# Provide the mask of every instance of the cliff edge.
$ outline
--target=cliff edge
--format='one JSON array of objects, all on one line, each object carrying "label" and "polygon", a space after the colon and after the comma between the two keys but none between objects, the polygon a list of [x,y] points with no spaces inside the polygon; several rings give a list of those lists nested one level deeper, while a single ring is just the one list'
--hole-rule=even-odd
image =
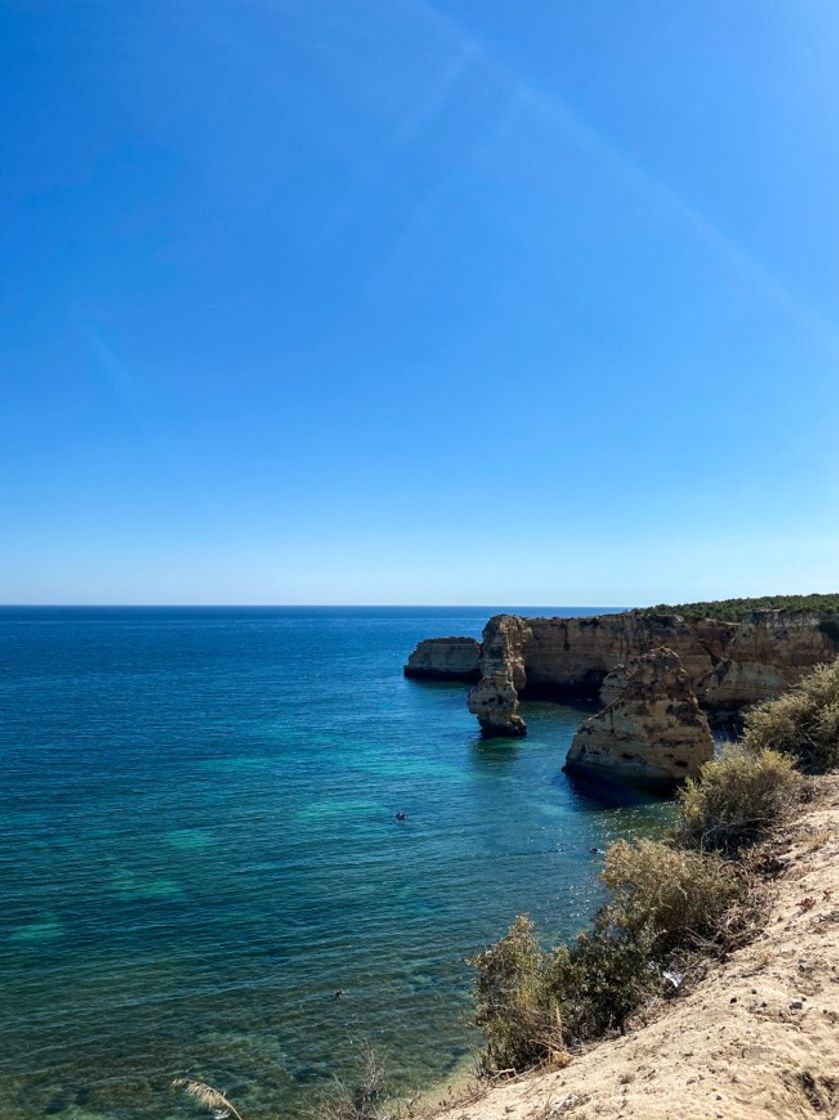
[{"label": "cliff edge", "polygon": [[660,1006],[646,1025],[635,1024],[624,1037],[603,1041],[577,1055],[564,1070],[521,1078],[472,1097],[469,1104],[442,1107],[438,1117],[454,1120],[624,1120],[832,1120],[839,1109],[839,776],[818,778],[815,803],[787,830],[778,859],[780,873],[772,885],[768,921],[757,938],[716,967],[687,995]]}]

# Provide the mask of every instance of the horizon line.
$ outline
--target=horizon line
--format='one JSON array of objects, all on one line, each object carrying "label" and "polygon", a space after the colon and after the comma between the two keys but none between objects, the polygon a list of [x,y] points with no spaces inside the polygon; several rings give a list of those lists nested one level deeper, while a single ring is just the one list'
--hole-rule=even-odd
[{"label": "horizon line", "polygon": [[[499,607],[500,603],[423,603],[419,602],[389,603],[366,602],[362,603],[251,603],[223,602],[213,603],[119,602],[78,602],[74,603],[34,602],[0,602],[0,609],[201,609],[282,609],[347,608],[358,609],[371,608],[388,609],[411,608],[436,609]],[[510,603],[505,605],[528,609],[551,606],[578,609],[593,609],[628,610],[633,608],[625,605],[582,603]]]}]

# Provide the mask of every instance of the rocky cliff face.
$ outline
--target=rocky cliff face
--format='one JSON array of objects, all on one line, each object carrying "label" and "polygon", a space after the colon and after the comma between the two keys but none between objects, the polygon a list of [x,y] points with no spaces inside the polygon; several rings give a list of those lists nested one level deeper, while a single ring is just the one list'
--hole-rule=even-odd
[{"label": "rocky cliff face", "polygon": [[660,648],[630,659],[608,675],[604,683],[604,694],[611,699],[604,710],[584,722],[576,734],[566,760],[566,770],[591,773],[607,773],[647,784],[674,784],[693,774],[714,755],[714,745],[706,716],[701,712],[690,678],[676,653],[669,648]]},{"label": "rocky cliff face", "polygon": [[525,620],[516,616],[501,615],[493,617],[484,629],[480,667],[480,681],[469,691],[468,702],[469,710],[477,716],[483,737],[523,736],[526,732],[526,724],[518,713],[519,695],[526,682],[524,650],[530,632]]},{"label": "rocky cliff face", "polygon": [[479,683],[470,691],[469,710],[478,716],[483,735],[524,735],[527,728],[518,711],[519,695],[556,699],[597,697],[606,674],[618,664],[665,644],[677,653],[692,680],[708,674],[714,662],[697,633],[679,616],[655,616],[626,613],[585,618],[527,618],[506,615],[493,617],[484,629]]},{"label": "rocky cliff face", "polygon": [[799,681],[806,672],[819,663],[832,661],[839,652],[839,644],[821,629],[822,617],[814,613],[798,613],[780,610],[760,610],[735,627],[732,637],[724,647],[722,660],[698,682],[697,691],[702,706],[718,715],[737,711],[749,705],[777,696]]},{"label": "rocky cliff face", "polygon": [[519,712],[519,696],[549,698],[600,698],[605,706],[616,700],[617,680],[606,677],[616,666],[663,646],[673,651],[696,690],[701,707],[716,721],[723,722],[746,706],[776,696],[794,684],[814,665],[831,660],[839,653],[839,641],[824,632],[821,615],[780,610],[757,611],[742,623],[727,623],[709,619],[687,621],[677,615],[653,615],[630,612],[579,618],[526,618],[504,615],[490,619],[484,631],[482,646],[470,638],[431,639],[420,643],[405,666],[405,675],[476,682],[469,696],[469,708],[478,718],[483,735],[524,735],[527,728]]},{"label": "rocky cliff face", "polygon": [[478,681],[480,674],[479,666],[481,651],[481,645],[473,638],[452,636],[422,640],[410,655],[403,671],[405,676],[411,678],[464,681],[471,682]]},{"label": "rocky cliff face", "polygon": [[597,697],[606,674],[617,665],[625,662],[630,658],[662,646],[673,649],[680,656],[684,668],[692,678],[698,678],[709,672],[714,662],[697,631],[681,617],[673,615],[644,615],[628,612],[585,618],[534,618],[526,620],[530,633],[525,649],[526,691],[528,695],[551,698],[574,697]]}]

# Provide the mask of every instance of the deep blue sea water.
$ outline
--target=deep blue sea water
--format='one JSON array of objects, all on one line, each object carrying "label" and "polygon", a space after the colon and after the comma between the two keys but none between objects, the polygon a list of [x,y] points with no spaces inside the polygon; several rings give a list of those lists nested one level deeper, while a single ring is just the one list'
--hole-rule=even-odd
[{"label": "deep blue sea water", "polygon": [[504,933],[515,914],[529,911],[549,934],[568,936],[584,925],[599,901],[597,849],[621,835],[656,829],[667,810],[648,801],[612,807],[584,796],[560,770],[583,709],[545,704],[525,705],[531,735],[524,741],[482,743],[465,707],[463,686],[405,681],[401,667],[418,638],[444,634],[478,634],[494,608],[2,608],[0,618],[0,1088],[5,1120],[170,1120],[197,1114],[166,1088],[173,1075],[187,1071],[229,1091],[249,1120],[295,1115],[333,1074],[349,1068],[359,1040],[367,1039],[382,1053],[401,1087],[438,1081],[471,1050],[468,954]]}]

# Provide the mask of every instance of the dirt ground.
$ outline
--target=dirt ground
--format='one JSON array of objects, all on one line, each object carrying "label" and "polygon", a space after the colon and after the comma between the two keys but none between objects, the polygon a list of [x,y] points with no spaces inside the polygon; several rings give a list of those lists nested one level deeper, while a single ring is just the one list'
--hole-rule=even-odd
[{"label": "dirt ground", "polygon": [[669,1003],[654,1020],[628,1033],[625,1037],[600,1043],[575,1058],[560,1072],[531,1075],[496,1087],[461,1105],[445,1104],[439,1120],[612,1120],[839,1120],[839,777],[820,778],[817,799],[790,830],[779,857],[783,867],[771,887],[771,912],[765,929],[752,943],[717,966],[688,994]]}]

